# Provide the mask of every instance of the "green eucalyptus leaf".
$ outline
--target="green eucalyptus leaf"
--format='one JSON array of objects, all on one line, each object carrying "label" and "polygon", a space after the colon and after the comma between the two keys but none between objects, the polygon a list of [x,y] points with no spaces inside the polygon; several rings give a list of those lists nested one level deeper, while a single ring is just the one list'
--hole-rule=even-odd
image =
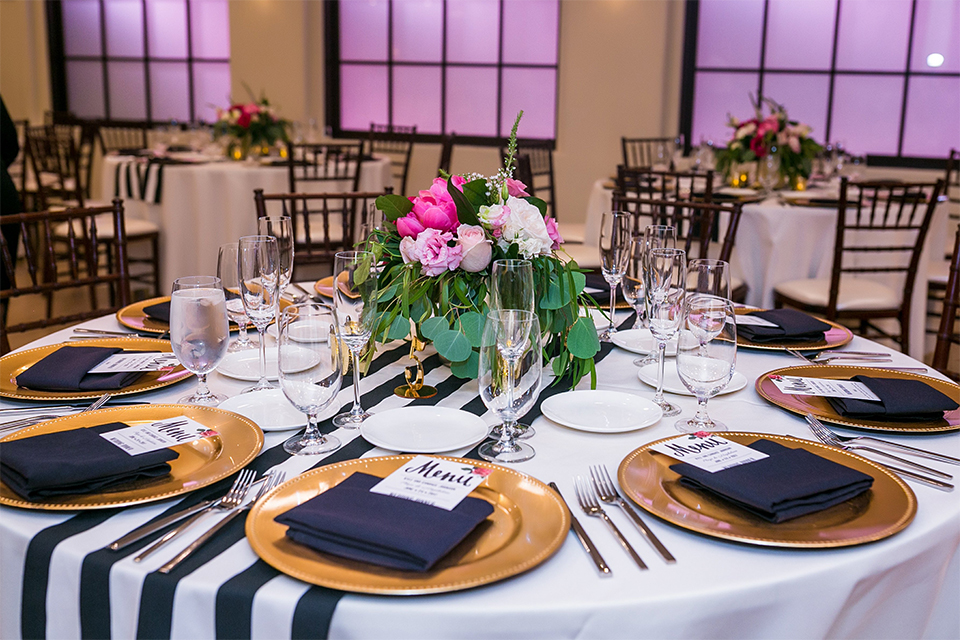
[{"label": "green eucalyptus leaf", "polygon": [[402,315],[397,315],[392,322],[386,336],[387,340],[399,340],[404,339],[410,334],[410,320]]},{"label": "green eucalyptus leaf", "polygon": [[420,323],[420,331],[423,336],[431,341],[435,341],[436,337],[441,333],[449,330],[449,323],[446,318],[439,316],[435,316],[430,318],[429,318]]},{"label": "green eucalyptus leaf", "polygon": [[458,332],[450,330],[446,330],[437,333],[433,339],[434,345],[440,355],[452,363],[461,362],[467,360],[473,352],[470,343],[464,335]]},{"label": "green eucalyptus leaf", "polygon": [[467,312],[460,315],[458,321],[460,330],[474,348],[480,348],[484,322],[484,318],[481,314],[474,312]]},{"label": "green eucalyptus leaf", "polygon": [[396,294],[399,287],[398,283],[394,283],[389,286],[380,290],[378,294],[378,302],[386,302],[392,299]]},{"label": "green eucalyptus leaf", "polygon": [[571,270],[570,273],[574,283],[577,295],[583,292],[586,282],[586,278],[585,274],[579,271],[575,271]]},{"label": "green eucalyptus leaf", "polygon": [[395,194],[388,194],[377,197],[375,202],[377,209],[381,210],[386,218],[393,222],[411,212],[413,208],[413,203],[408,199],[402,196]]},{"label": "green eucalyptus leaf", "polygon": [[477,351],[472,351],[469,357],[465,361],[451,363],[450,370],[456,377],[464,379],[475,379],[478,377],[479,355]]},{"label": "green eucalyptus leaf", "polygon": [[572,355],[576,357],[585,359],[594,357],[599,351],[600,346],[596,328],[591,318],[587,317],[580,317],[573,324],[567,336],[567,348]]},{"label": "green eucalyptus leaf", "polygon": [[564,350],[552,361],[552,369],[556,377],[562,376],[569,363],[569,353]]},{"label": "green eucalyptus leaf", "polygon": [[559,284],[556,280],[551,280],[546,287],[540,301],[540,307],[544,309],[550,309],[552,310],[561,308],[564,304],[562,301],[562,293]]}]

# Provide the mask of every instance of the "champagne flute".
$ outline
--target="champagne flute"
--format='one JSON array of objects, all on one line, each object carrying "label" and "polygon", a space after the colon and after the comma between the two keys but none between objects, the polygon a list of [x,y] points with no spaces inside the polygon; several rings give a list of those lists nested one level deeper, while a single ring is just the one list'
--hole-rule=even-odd
[{"label": "champagne flute", "polygon": [[651,333],[657,342],[658,352],[657,388],[654,402],[661,407],[664,416],[671,416],[680,414],[680,408],[664,399],[663,394],[663,383],[666,343],[675,336],[683,319],[686,270],[686,255],[684,250],[665,248],[654,248],[648,252],[645,284],[646,306]]},{"label": "champagne flute", "polygon": [[[504,259],[494,261],[491,272],[491,279],[489,287],[491,298],[490,310],[502,310],[515,309],[536,312],[532,261],[522,259]],[[521,440],[531,438],[535,433],[534,427],[518,422],[515,426],[517,431],[516,438]],[[499,438],[501,434],[502,424],[493,427],[489,435],[494,438]]]},{"label": "champagne flute", "polygon": [[615,321],[616,289],[626,269],[631,237],[630,228],[630,214],[623,212],[603,212],[601,220],[600,245],[601,263],[601,270],[604,278],[610,287],[610,307],[609,326],[600,334],[599,339],[604,342],[611,342],[612,335],[616,332]]},{"label": "champagne flute", "polygon": [[[695,259],[688,262],[686,281],[686,294],[688,298],[694,295],[704,295],[723,300],[730,300],[730,264],[725,261],[709,259]],[[725,311],[721,308],[712,309],[705,306],[701,309],[688,313],[686,327],[697,335],[703,343],[712,340],[722,329],[725,315]]]},{"label": "champagne flute", "polygon": [[340,391],[343,373],[333,340],[339,340],[339,331],[335,310],[325,305],[309,302],[287,307],[282,313],[278,338],[278,363],[280,386],[287,399],[299,410],[307,415],[308,423],[304,434],[289,438],[283,445],[284,450],[293,455],[314,455],[332,452],[340,448],[341,442],[335,437],[322,434],[319,429],[318,415],[330,405]]},{"label": "champagne flute", "polygon": [[645,302],[643,278],[643,268],[642,263],[644,251],[644,236],[636,235],[631,238],[627,267],[621,282],[621,287],[625,301],[634,309],[636,315],[632,330],[642,329],[644,324],[644,308]]},{"label": "champagne flute", "polygon": [[687,389],[698,398],[698,411],[693,418],[678,420],[674,425],[680,432],[689,433],[701,431],[725,431],[727,426],[710,418],[707,412],[707,401],[728,385],[735,371],[737,346],[735,313],[733,303],[726,299],[709,294],[695,293],[687,296],[685,303],[685,323],[678,336],[677,369],[681,381]]},{"label": "champagne flute", "polygon": [[[267,216],[258,218],[258,231],[259,235],[276,237],[277,241],[279,260],[279,288],[278,293],[282,295],[291,282],[294,265],[294,240],[292,220],[290,216]],[[277,311],[277,319],[279,327],[279,305]]]},{"label": "champagne flute", "polygon": [[338,252],[335,257],[334,280],[334,304],[341,340],[352,354],[354,401],[351,410],[337,415],[333,420],[334,425],[345,428],[359,428],[361,423],[371,414],[361,407],[359,383],[360,375],[359,354],[369,340],[377,320],[377,279],[374,253],[363,251]]},{"label": "champagne flute", "polygon": [[[671,225],[647,225],[644,230],[638,265],[640,285],[644,282],[647,265],[647,254],[651,248],[676,248],[676,227]],[[656,361],[657,357],[656,351],[652,349],[646,356],[634,359],[633,364],[640,368]],[[638,301],[640,306],[637,310],[638,319],[643,316],[644,325],[649,324],[645,315],[645,289],[640,289]]]},{"label": "champagne flute", "polygon": [[206,385],[207,374],[216,368],[227,352],[229,341],[229,328],[224,294],[219,278],[211,276],[188,276],[175,280],[172,289],[170,315],[170,338],[173,351],[180,363],[188,370],[197,375],[199,383],[195,393],[178,399],[178,403],[216,406],[225,400],[225,396],[212,393]]},{"label": "champagne flute", "polygon": [[492,310],[488,313],[482,336],[479,358],[479,388],[482,401],[503,422],[498,440],[485,442],[478,450],[479,455],[486,460],[501,463],[514,463],[528,460],[536,454],[529,444],[517,441],[517,420],[532,408],[539,394],[542,377],[542,356],[540,327],[536,314],[529,311],[509,309],[505,310]]},{"label": "champagne flute", "polygon": [[265,329],[276,316],[280,291],[279,286],[279,255],[277,237],[257,235],[241,237],[238,244],[238,262],[241,298],[246,313],[258,330],[260,343],[260,373],[258,383],[242,391],[244,393],[277,388],[267,380],[266,374]]},{"label": "champagne flute", "polygon": [[239,328],[238,338],[228,347],[228,354],[248,349],[260,347],[258,341],[248,338],[248,326],[250,322],[244,310],[240,292],[238,261],[238,242],[221,245],[218,255],[218,277],[220,278],[225,296],[227,313],[229,320],[237,324]]}]

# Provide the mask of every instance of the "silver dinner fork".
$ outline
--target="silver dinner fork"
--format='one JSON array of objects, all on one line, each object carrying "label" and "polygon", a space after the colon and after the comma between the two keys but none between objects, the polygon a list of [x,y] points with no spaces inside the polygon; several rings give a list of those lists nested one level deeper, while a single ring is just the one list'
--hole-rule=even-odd
[{"label": "silver dinner fork", "polygon": [[881,446],[886,446],[899,449],[916,456],[940,461],[956,465],[960,465],[960,459],[936,452],[921,449],[898,443],[867,436],[845,436],[837,433],[825,425],[821,421],[820,425],[823,430],[830,433],[844,444],[853,443],[861,441],[875,443]]},{"label": "silver dinner fork", "polygon": [[826,365],[835,360],[849,360],[871,362],[892,362],[890,356],[885,354],[869,355],[839,354],[820,357],[819,354],[814,356],[806,356],[796,349],[787,349],[786,351],[790,354],[809,363]]},{"label": "silver dinner fork", "polygon": [[[63,414],[46,414],[36,415],[0,424],[0,433],[14,430],[34,425],[47,420],[63,417]],[[79,413],[84,413],[99,409],[111,399],[112,394],[108,393],[103,393],[98,399],[88,406],[82,409]]]},{"label": "silver dinner fork", "polygon": [[619,494],[605,466],[601,465],[595,465],[590,468],[591,477],[597,495],[602,502],[616,505],[627,514],[647,541],[669,565],[676,562],[675,557],[670,553],[636,512],[626,502]]},{"label": "silver dinner fork", "polygon": [[593,491],[581,476],[575,476],[575,490],[579,504],[584,513],[589,516],[601,518],[609,527],[620,544],[642,570],[647,570],[647,566],[606,513],[599,505],[596,497]]}]

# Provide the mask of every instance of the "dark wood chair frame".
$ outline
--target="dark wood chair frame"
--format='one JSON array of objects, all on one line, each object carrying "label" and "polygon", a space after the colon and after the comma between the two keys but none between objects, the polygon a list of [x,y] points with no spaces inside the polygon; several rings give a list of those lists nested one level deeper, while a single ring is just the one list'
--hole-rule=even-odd
[{"label": "dark wood chair frame", "polygon": [[456,133],[454,132],[442,135],[441,146],[441,152],[438,167],[438,175],[442,172],[450,173],[450,169],[452,161],[453,148],[456,143]]},{"label": "dark wood chair frame", "polygon": [[952,345],[960,345],[960,334],[957,329],[958,321],[958,311],[960,311],[960,228],[957,228],[956,234],[940,319],[932,365],[937,370],[951,378],[960,381],[960,363],[954,362],[955,369],[950,367],[950,353]]},{"label": "dark wood chair frame", "polygon": [[[711,169],[706,172],[658,170],[642,167],[628,167],[624,165],[618,165],[617,182],[617,190],[625,194],[668,200],[697,200],[709,203],[713,201],[714,173]],[[690,192],[684,196],[681,191],[684,186],[690,186]]]},{"label": "dark wood chair frame", "polygon": [[[513,178],[523,181],[527,188],[527,192],[547,203],[548,207],[548,215],[558,221],[554,171],[553,140],[520,139],[517,143],[516,156],[518,160],[518,168]],[[529,173],[519,167],[520,158],[527,158],[529,165]],[[501,158],[506,156],[506,148],[504,144],[500,149]]]},{"label": "dark wood chair frame", "polygon": [[[634,168],[645,167],[650,167],[656,163],[657,157],[657,147],[661,144],[673,145],[676,139],[672,137],[634,138],[622,137],[621,142],[623,162],[625,166]],[[672,167],[672,156],[666,163]]]},{"label": "dark wood chair frame", "polygon": [[358,191],[363,159],[363,140],[355,143],[287,143],[287,160],[289,187],[289,193],[298,193],[306,186],[312,184],[339,184],[341,192],[345,183],[349,191],[354,192]]},{"label": "dark wood chair frame", "polygon": [[406,194],[407,179],[417,130],[416,126],[407,127],[395,125],[384,125],[371,123],[367,141],[367,153],[370,157],[377,153],[387,155],[391,161],[395,189],[399,181],[399,194]]}]

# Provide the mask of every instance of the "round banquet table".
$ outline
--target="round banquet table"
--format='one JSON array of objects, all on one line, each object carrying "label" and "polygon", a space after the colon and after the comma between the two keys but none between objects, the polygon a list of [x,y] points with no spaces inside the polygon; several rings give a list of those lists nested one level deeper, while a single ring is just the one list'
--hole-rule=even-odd
[{"label": "round banquet table", "polygon": [[[915,519],[905,530],[878,542],[846,548],[810,550],[750,546],[697,535],[640,512],[678,563],[665,565],[618,509],[607,510],[651,568],[639,571],[599,520],[574,511],[613,571],[612,577],[601,577],[572,533],[555,555],[523,575],[470,590],[427,596],[381,596],[346,594],[304,583],[276,572],[253,554],[238,520],[169,576],[155,570],[206,527],[135,565],[131,553],[102,551],[107,543],[179,504],[179,499],[115,510],[68,513],[0,508],[0,636],[199,638],[369,637],[678,638],[686,637],[799,638],[840,637],[957,638],[960,634],[960,492],[948,493],[910,482],[919,504]],[[559,426],[538,415],[534,421],[536,457],[514,467],[545,482],[555,480],[568,503],[574,503],[573,476],[588,473],[588,465],[603,464],[613,472],[628,453],[648,442],[676,434],[671,417],[645,429],[621,434],[587,433]],[[745,389],[710,400],[710,414],[737,430],[812,438],[803,420],[762,400],[752,384],[764,372],[797,362],[784,353],[740,350],[737,367],[750,381]],[[356,431],[336,430],[345,447],[327,458],[289,458],[279,447],[291,432],[268,432],[259,461],[293,476],[327,461],[392,454],[366,444]],[[388,393],[402,381],[407,344],[394,342],[379,354],[371,373],[361,380],[365,408],[381,411],[411,402]],[[441,391],[429,404],[474,410],[490,424],[494,421],[477,400],[477,382],[456,380],[428,348],[426,381]],[[605,346],[597,366],[599,387],[651,398],[654,391],[638,381],[632,353]],[[960,457],[960,433],[908,437],[889,435],[883,437]],[[197,384],[193,378],[163,389],[126,399],[172,402]],[[212,373],[212,390],[232,395],[248,384]],[[687,417],[695,411],[695,398],[672,396]],[[863,338],[854,338],[850,350],[886,350]],[[117,329],[115,319],[107,316],[85,324],[90,327]],[[66,340],[67,330],[35,342],[34,346]],[[348,407],[353,391],[345,385],[336,404]],[[907,356],[891,351],[895,365],[918,365]],[[951,473],[957,467],[924,461]]]}]

